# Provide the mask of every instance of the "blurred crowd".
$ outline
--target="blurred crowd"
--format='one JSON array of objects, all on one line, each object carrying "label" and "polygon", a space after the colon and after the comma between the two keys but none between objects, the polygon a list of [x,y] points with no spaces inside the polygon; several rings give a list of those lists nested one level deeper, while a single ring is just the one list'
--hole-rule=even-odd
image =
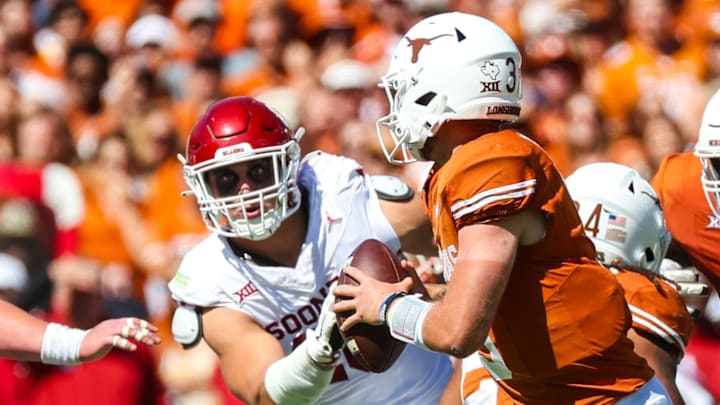
[{"label": "blurred crowd", "polygon": [[[226,96],[251,95],[269,104],[285,116],[292,128],[303,126],[302,151],[322,150],[354,157],[372,174],[395,174],[410,179],[417,176],[387,164],[376,137],[375,121],[387,112],[387,95],[376,84],[387,67],[389,54],[404,32],[423,16],[456,9],[490,18],[509,32],[523,52],[522,131],[545,147],[564,175],[591,161],[612,161],[631,166],[649,180],[665,155],[690,149],[696,138],[704,105],[720,84],[720,0],[121,0],[2,0],[0,8],[0,296],[46,318],[87,328],[109,316],[141,315],[163,328],[164,343],[158,349],[114,355],[73,372],[6,361],[0,362],[0,404],[57,402],[57,394],[77,399],[94,390],[110,404],[235,404],[222,384],[212,352],[202,345],[186,352],[170,337],[170,319],[174,306],[166,289],[184,252],[207,234],[192,197],[185,197],[182,167],[176,156],[184,147],[188,133],[210,102]],[[720,345],[712,346],[707,358],[714,359],[716,376],[720,376]],[[720,386],[697,378],[720,404]],[[117,376],[101,386],[95,381],[99,372]]]}]

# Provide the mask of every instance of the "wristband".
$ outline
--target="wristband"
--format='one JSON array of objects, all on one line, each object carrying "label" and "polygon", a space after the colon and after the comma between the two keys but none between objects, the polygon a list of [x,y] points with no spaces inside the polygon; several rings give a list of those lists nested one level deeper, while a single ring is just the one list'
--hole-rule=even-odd
[{"label": "wristband", "polygon": [[80,363],[80,347],[83,339],[89,331],[80,329],[72,328],[56,323],[49,323],[46,327],[41,346],[40,356],[43,363],[57,365],[72,365]]},{"label": "wristband", "polygon": [[417,345],[422,347],[426,347],[422,337],[422,330],[424,321],[426,316],[433,304],[422,300],[417,295],[407,295],[398,299],[398,302],[388,311],[387,322],[391,335],[398,340]]},{"label": "wristband", "polygon": [[397,291],[390,294],[384,299],[379,308],[378,313],[378,318],[383,324],[387,324],[386,318],[387,320],[387,311],[391,303],[397,298],[408,295],[403,291]]}]

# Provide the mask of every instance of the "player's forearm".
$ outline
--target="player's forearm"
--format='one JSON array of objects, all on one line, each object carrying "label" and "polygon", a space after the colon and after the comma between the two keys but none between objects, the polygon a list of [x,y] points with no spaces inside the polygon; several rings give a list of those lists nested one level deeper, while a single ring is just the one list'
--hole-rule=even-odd
[{"label": "player's forearm", "polygon": [[5,326],[0,334],[0,357],[26,361],[40,361],[40,351],[44,334],[47,324],[46,322],[33,316],[5,301],[0,301],[0,313]]},{"label": "player's forearm", "polygon": [[416,297],[406,296],[393,300],[387,311],[387,322],[393,335],[400,340],[426,347],[432,350],[463,358],[482,346],[490,328],[493,318],[509,276],[509,271],[504,263],[485,260],[473,260],[465,259],[457,262],[455,266],[455,274],[451,284],[447,285],[444,298],[434,303],[424,303]]}]

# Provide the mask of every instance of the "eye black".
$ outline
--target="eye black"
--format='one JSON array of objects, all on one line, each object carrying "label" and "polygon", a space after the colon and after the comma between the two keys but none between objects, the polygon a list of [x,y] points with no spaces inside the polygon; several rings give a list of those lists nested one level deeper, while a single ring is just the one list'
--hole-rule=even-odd
[{"label": "eye black", "polygon": [[250,166],[248,172],[248,176],[251,181],[256,184],[264,184],[268,182],[268,178],[271,174],[270,161],[268,160],[263,160],[254,163]]},{"label": "eye black", "polygon": [[215,187],[217,192],[220,196],[228,196],[236,193],[240,180],[239,176],[235,173],[231,171],[222,171],[217,173],[213,176],[214,182]]}]

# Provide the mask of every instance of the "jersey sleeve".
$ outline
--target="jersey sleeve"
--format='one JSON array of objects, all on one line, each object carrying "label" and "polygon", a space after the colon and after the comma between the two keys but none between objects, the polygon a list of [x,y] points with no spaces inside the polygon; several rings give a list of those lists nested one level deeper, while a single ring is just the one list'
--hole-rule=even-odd
[{"label": "jersey sleeve", "polygon": [[[174,300],[181,303],[205,308],[212,307],[232,307],[236,304],[223,288],[220,282],[216,282],[210,275],[214,273],[220,273],[217,268],[224,263],[217,263],[216,267],[208,263],[207,257],[211,257],[214,255],[206,255],[202,254],[203,248],[206,244],[200,244],[185,255],[175,275],[168,285],[169,289]],[[207,268],[214,268],[214,272],[208,272]]]},{"label": "jersey sleeve", "polygon": [[483,223],[516,214],[531,204],[535,196],[537,181],[536,173],[525,156],[505,156],[473,161],[467,158],[452,182],[448,182],[446,202],[451,208],[452,217],[458,229],[466,225],[474,223]]},{"label": "jersey sleeve", "polygon": [[685,351],[685,347],[689,341],[692,327],[692,321],[683,300],[673,286],[661,280],[657,280],[657,285],[645,277],[633,274],[621,273],[618,278],[625,291],[626,299],[632,315],[632,327],[637,331],[658,338],[672,346],[682,356]]}]

